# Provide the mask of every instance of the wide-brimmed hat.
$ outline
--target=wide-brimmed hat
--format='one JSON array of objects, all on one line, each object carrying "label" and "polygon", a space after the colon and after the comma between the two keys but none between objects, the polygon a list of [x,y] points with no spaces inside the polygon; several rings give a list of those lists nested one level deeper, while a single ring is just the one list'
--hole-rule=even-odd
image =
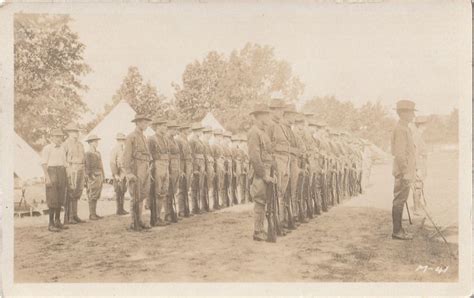
[{"label": "wide-brimmed hat", "polygon": [[167,120],[165,118],[161,117],[154,117],[151,123],[151,125],[162,125],[167,123]]},{"label": "wide-brimmed hat", "polygon": [[213,132],[212,128],[208,127],[204,127],[202,131],[204,132],[202,133],[212,133]]},{"label": "wide-brimmed hat", "polygon": [[323,120],[318,120],[320,121],[315,121],[315,126],[323,128],[323,127],[327,127],[327,123]]},{"label": "wide-brimmed hat", "polygon": [[191,125],[187,124],[182,124],[179,128],[179,130],[186,130],[191,128]]},{"label": "wide-brimmed hat", "polygon": [[139,113],[137,113],[134,118],[131,122],[136,122],[140,120],[142,120],[153,121],[150,118],[143,114]]},{"label": "wide-brimmed hat", "polygon": [[303,115],[305,118],[309,119],[314,117],[315,115],[314,113],[310,112],[304,112]]},{"label": "wide-brimmed hat", "polygon": [[81,130],[75,125],[71,123],[67,125],[64,129],[65,132],[73,131],[77,131],[77,132]]},{"label": "wide-brimmed hat", "polygon": [[231,141],[240,141],[241,140],[239,136],[237,135],[232,135],[231,137]]},{"label": "wide-brimmed hat", "polygon": [[85,141],[89,143],[90,142],[97,140],[98,140],[102,139],[97,136],[98,135],[92,134],[94,135],[89,135],[86,139]]},{"label": "wide-brimmed hat", "polygon": [[192,130],[195,131],[203,130],[204,128],[204,127],[201,123],[197,122],[195,123],[193,123],[191,127]]},{"label": "wide-brimmed hat", "polygon": [[172,120],[167,123],[167,128],[176,128],[180,127],[177,123],[176,121]]},{"label": "wide-brimmed hat", "polygon": [[260,104],[255,105],[254,109],[248,114],[250,115],[265,114],[270,112],[267,105],[259,103]]},{"label": "wide-brimmed hat", "polygon": [[52,129],[50,135],[53,136],[64,136],[64,134],[62,130],[60,129]]},{"label": "wide-brimmed hat", "polygon": [[285,101],[281,98],[272,98],[268,107],[273,110],[280,109],[285,109],[287,105]]},{"label": "wide-brimmed hat", "polygon": [[218,129],[214,130],[214,135],[223,135],[223,131],[221,129]]},{"label": "wide-brimmed hat", "polygon": [[125,134],[121,133],[117,133],[116,138],[118,140],[125,140],[126,138]]},{"label": "wide-brimmed hat", "polygon": [[284,112],[284,113],[289,114],[299,114],[296,109],[296,106],[293,104],[289,104],[285,107]]},{"label": "wide-brimmed hat", "polygon": [[428,122],[428,120],[429,120],[427,116],[416,116],[414,122],[417,124],[422,124]]},{"label": "wide-brimmed hat", "polygon": [[417,111],[417,109],[415,109],[415,104],[413,101],[409,100],[400,100],[396,103],[396,107],[395,110],[408,110]]},{"label": "wide-brimmed hat", "polygon": [[232,133],[227,131],[223,133],[224,137],[231,138],[232,137]]}]

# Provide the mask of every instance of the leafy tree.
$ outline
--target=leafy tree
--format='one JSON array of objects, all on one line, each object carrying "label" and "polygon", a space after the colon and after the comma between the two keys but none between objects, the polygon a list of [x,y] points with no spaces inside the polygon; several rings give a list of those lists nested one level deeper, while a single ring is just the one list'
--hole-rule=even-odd
[{"label": "leafy tree", "polygon": [[82,93],[87,91],[87,86],[81,82],[81,77],[92,71],[84,61],[84,53],[85,45],[81,43],[77,34],[70,29],[69,25],[72,19],[67,15],[31,14],[20,13],[15,15],[14,22],[14,121],[16,132],[35,147],[38,147],[51,128],[62,127],[72,121],[77,121],[82,113],[88,110],[86,105],[81,98]]},{"label": "leafy tree", "polygon": [[212,111],[227,129],[235,132],[243,129],[248,118],[247,114],[256,102],[269,100],[272,91],[281,91],[288,100],[296,101],[303,91],[304,86],[297,76],[293,75],[291,67],[287,62],[276,58],[272,47],[248,43],[240,50],[233,51],[229,56],[213,51],[208,53],[202,61],[198,61],[188,64],[182,76],[182,85],[173,83],[175,90],[175,103],[181,118],[195,121],[201,119],[208,111]]},{"label": "leafy tree", "polygon": [[107,113],[118,103],[123,100],[129,103],[134,110],[139,113],[143,113],[152,116],[159,114],[163,114],[165,110],[169,108],[169,104],[166,103],[166,98],[163,94],[159,93],[156,87],[149,82],[145,83],[137,67],[133,66],[130,66],[126,75],[121,85],[113,97],[111,104],[106,105],[105,109],[105,113]]}]

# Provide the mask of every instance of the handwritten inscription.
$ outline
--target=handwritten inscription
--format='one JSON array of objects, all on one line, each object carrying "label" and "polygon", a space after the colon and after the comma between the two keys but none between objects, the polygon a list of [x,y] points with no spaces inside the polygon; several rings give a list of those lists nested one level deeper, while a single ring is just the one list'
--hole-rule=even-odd
[{"label": "handwritten inscription", "polygon": [[435,272],[439,274],[443,274],[447,272],[449,267],[450,266],[443,266],[431,267],[427,265],[418,265],[418,266],[415,271],[425,273],[430,271]]}]

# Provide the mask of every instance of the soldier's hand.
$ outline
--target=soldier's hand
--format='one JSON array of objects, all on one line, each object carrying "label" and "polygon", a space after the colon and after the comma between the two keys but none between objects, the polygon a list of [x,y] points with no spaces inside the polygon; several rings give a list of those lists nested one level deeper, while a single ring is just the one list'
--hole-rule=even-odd
[{"label": "soldier's hand", "polygon": [[51,186],[52,184],[51,180],[49,176],[46,176],[45,178],[45,182],[46,186]]},{"label": "soldier's hand", "polygon": [[126,176],[128,181],[132,182],[135,181],[136,181],[137,177],[135,175],[131,174],[127,174]]}]

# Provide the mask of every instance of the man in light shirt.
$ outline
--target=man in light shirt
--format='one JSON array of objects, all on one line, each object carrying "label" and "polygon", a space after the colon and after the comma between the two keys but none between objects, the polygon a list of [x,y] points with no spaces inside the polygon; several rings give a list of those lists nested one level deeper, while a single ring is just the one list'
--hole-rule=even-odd
[{"label": "man in light shirt", "polygon": [[42,166],[44,173],[46,189],[46,200],[49,210],[49,223],[48,230],[52,232],[58,232],[62,229],[67,229],[67,227],[62,225],[60,219],[60,211],[65,202],[67,188],[66,159],[65,149],[61,145],[64,135],[60,129],[53,129],[51,133],[51,143],[47,145],[43,148],[41,156],[42,160]]}]

